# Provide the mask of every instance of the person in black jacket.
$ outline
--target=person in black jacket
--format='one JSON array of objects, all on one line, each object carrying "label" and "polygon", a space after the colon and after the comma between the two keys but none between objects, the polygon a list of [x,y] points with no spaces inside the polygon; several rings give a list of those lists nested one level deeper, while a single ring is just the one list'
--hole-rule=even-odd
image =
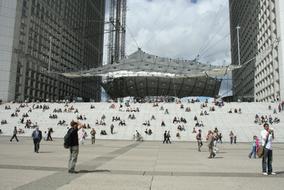
[{"label": "person in black jacket", "polygon": [[13,139],[14,137],[18,143],[18,141],[19,141],[17,137],[17,127],[15,126],[14,128],[13,135],[10,140],[11,143]]},{"label": "person in black jacket", "polygon": [[[167,140],[167,131],[165,131],[163,137],[164,135],[163,145]],[[167,143],[168,143],[168,142],[167,141]]]},{"label": "person in black jacket", "polygon": [[52,128],[48,128],[47,137],[47,139],[45,140],[49,141],[53,141],[52,137],[51,136],[52,131],[53,133],[53,129]]},{"label": "person in black jacket", "polygon": [[34,152],[39,153],[40,143],[40,142],[42,138],[42,133],[39,129],[38,127],[33,131],[32,136],[34,144]]},{"label": "person in black jacket", "polygon": [[70,125],[71,127],[68,131],[69,134],[70,132],[70,137],[69,148],[70,152],[68,168],[68,173],[79,173],[75,171],[75,167],[76,165],[77,159],[79,152],[78,132],[78,130],[83,127],[82,126],[79,122],[71,121]]}]

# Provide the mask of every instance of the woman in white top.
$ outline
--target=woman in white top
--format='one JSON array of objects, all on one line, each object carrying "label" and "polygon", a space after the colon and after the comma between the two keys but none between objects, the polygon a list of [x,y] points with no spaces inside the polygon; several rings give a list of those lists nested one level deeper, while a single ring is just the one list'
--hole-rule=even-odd
[{"label": "woman in white top", "polygon": [[[262,169],[263,175],[273,175],[277,174],[273,172],[272,165],[272,140],[274,139],[274,135],[273,130],[269,129],[269,124],[267,123],[264,124],[264,128],[261,132],[261,142],[263,147],[265,145],[264,150],[264,154],[262,160]],[[267,143],[265,142],[267,141]],[[264,144],[266,143],[266,145]]]}]

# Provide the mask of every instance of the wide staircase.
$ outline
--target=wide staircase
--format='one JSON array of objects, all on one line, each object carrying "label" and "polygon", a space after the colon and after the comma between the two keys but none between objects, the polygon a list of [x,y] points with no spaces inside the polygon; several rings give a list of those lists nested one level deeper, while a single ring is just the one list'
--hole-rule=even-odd
[{"label": "wide staircase", "polygon": [[[30,136],[34,128],[25,128],[25,124],[28,119],[32,121],[32,126],[36,123],[43,132],[49,128],[53,128],[52,136],[62,138],[68,129],[71,120],[77,120],[78,116],[82,115],[87,120],[80,120],[81,123],[89,124],[91,128],[95,128],[97,132],[96,138],[102,139],[132,140],[136,130],[141,134],[144,140],[149,140],[162,141],[164,131],[170,131],[172,141],[195,141],[196,133],[192,133],[194,131],[202,130],[203,139],[205,139],[208,130],[214,130],[216,126],[222,134],[224,142],[229,142],[229,132],[232,131],[237,138],[238,142],[251,142],[254,135],[259,136],[260,132],[263,128],[261,124],[254,122],[256,113],[260,116],[270,116],[274,119],[276,117],[280,119],[280,123],[272,123],[271,126],[275,132],[275,142],[284,142],[284,130],[283,126],[284,116],[284,111],[278,112],[278,103],[226,103],[222,106],[217,106],[213,103],[196,102],[194,103],[185,102],[179,103],[165,103],[161,102],[156,106],[152,103],[130,103],[129,107],[122,103],[49,103],[28,103],[21,106],[17,103],[8,103],[0,105],[0,120],[6,120],[8,124],[0,124],[2,135],[11,136],[15,126],[25,132],[18,136]],[[112,117],[120,117],[120,120],[125,120],[126,126],[120,126],[118,121],[112,121]],[[186,119],[187,123],[173,123],[174,117]],[[106,125],[95,124],[100,122],[103,115],[105,116],[104,121]],[[110,125],[114,123],[114,134],[110,134]],[[44,105],[48,106],[50,109],[33,109]],[[67,125],[57,125],[60,120],[65,120]],[[28,117],[24,117],[24,123],[20,122],[24,113],[28,113]],[[145,129],[151,129],[153,133],[149,135],[145,133]],[[50,119],[49,115],[57,114],[57,119]],[[54,113],[53,110],[61,108],[62,112],[58,113]],[[203,123],[203,127],[196,126],[196,121]],[[105,130],[108,135],[100,135],[101,130]],[[186,129],[181,131],[176,128],[180,125]],[[16,112],[18,108],[17,117],[11,117],[12,114]],[[129,119],[129,116],[134,114],[136,119]],[[150,127],[142,124],[149,121]],[[88,135],[91,129],[87,127],[86,131]],[[208,115],[199,114],[206,111]],[[185,112],[187,107],[192,111]],[[165,126],[160,125],[164,120]],[[210,110],[213,106],[215,111]],[[197,121],[193,120],[196,115]],[[167,108],[169,114],[165,113]],[[5,109],[5,107],[10,107],[10,109]],[[79,113],[74,113],[76,109]],[[153,115],[156,119],[151,119]],[[93,110],[90,106],[94,106]],[[232,113],[228,113],[231,109]],[[179,137],[176,136],[179,132]]]}]

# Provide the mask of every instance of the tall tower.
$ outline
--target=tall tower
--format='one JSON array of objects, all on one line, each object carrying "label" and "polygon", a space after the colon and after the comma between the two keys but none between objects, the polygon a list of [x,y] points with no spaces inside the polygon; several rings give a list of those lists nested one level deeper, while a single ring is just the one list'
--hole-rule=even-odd
[{"label": "tall tower", "polygon": [[110,6],[109,11],[110,9],[109,18],[109,23],[108,52],[108,64],[112,64],[117,62],[121,59],[125,57],[125,44],[126,24],[126,13],[127,9],[126,8],[127,4],[127,0],[110,0]]},{"label": "tall tower", "polygon": [[[243,67],[234,71],[233,72],[233,95],[236,101],[238,99],[245,101],[265,101],[284,100],[284,72],[283,59],[284,57],[283,42],[279,40],[284,38],[284,2],[280,0],[229,0],[230,14],[231,42],[231,46],[232,64],[237,65],[240,57],[240,62]],[[240,48],[238,49],[238,43]]]},{"label": "tall tower", "polygon": [[59,73],[89,69],[101,66],[103,55],[103,41],[105,10],[105,0],[58,0],[54,1],[38,0],[0,0],[0,58],[0,97],[3,101],[46,100],[79,99],[100,101],[100,79],[95,78],[76,80],[66,78]]}]

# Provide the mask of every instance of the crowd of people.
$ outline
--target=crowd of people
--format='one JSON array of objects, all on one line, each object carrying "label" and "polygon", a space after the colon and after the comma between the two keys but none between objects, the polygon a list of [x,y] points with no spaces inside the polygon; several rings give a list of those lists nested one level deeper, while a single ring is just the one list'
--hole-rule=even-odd
[{"label": "crowd of people", "polygon": [[263,123],[278,124],[280,121],[280,119],[276,117],[272,117],[271,115],[267,116],[268,115],[262,115],[260,116],[257,114],[256,113],[254,123],[261,125],[265,124]]},{"label": "crowd of people", "polygon": [[[74,112],[77,116],[77,120],[88,120],[84,114],[80,114],[79,110],[72,105],[70,106],[66,103],[63,109],[60,107],[53,109],[53,114],[49,114],[49,118],[54,119],[58,119],[58,115],[55,113],[62,113],[62,109],[65,112]],[[28,112],[32,112],[35,109],[41,109],[44,111],[49,109],[49,105],[45,104],[34,104],[29,108],[30,104],[23,103],[12,113],[11,117],[18,117],[18,112],[19,114],[21,108],[29,107]],[[209,111],[215,111],[215,106],[221,107],[224,106],[224,102],[220,101],[215,101],[213,106],[209,106],[208,100],[203,103],[200,103],[200,116],[209,115]],[[262,124],[267,122],[271,124],[276,124],[281,121],[276,117],[272,118],[271,115],[263,115],[259,116],[256,113],[255,119],[255,123]],[[178,134],[183,131],[188,129],[187,121],[184,117],[180,117],[174,116],[173,120],[173,124],[184,123],[181,125],[175,126]],[[21,123],[25,123],[25,128],[29,128],[33,129],[39,126],[38,125],[37,122],[32,122],[29,118],[29,113],[22,113]],[[132,106],[128,101],[124,106],[121,102],[119,105],[119,110],[129,112],[138,112],[140,111],[138,107]],[[192,128],[192,133],[197,133],[197,129],[204,126],[202,119],[198,119],[197,116],[194,116],[195,123]],[[163,107],[166,105],[160,105],[160,102],[154,102],[152,107],[158,107],[160,111],[164,111],[165,114],[169,114],[168,108]],[[126,126],[126,122],[118,116],[112,116],[112,122],[119,121],[118,126]],[[95,125],[107,126],[107,123],[105,120],[105,114],[101,119],[96,121]],[[235,109],[230,109],[229,113],[241,113],[241,108],[233,108]],[[66,126],[67,124],[66,120],[59,120],[57,125],[62,126]],[[151,127],[150,120],[147,120],[141,124],[148,127]],[[129,114],[127,118],[134,121],[137,117],[133,114]],[[236,136],[233,136],[230,132],[230,142],[236,142]],[[162,119],[161,124],[162,127],[171,126],[171,124],[166,124],[166,122]],[[186,107],[179,101],[175,102],[179,105],[180,109],[184,109]],[[0,124],[4,125],[7,124],[7,119],[3,119]],[[201,102],[198,100],[193,100],[193,99],[187,102],[192,103]],[[191,111],[191,107],[187,106],[184,112]],[[6,105],[5,110],[11,109],[11,105]],[[113,102],[110,107],[111,109],[115,109],[115,105]],[[156,120],[156,116],[152,114],[151,120]],[[90,105],[90,109],[95,109],[95,105]],[[91,128],[90,124],[86,124],[87,128]],[[270,105],[268,109],[272,109]],[[180,134],[175,136],[180,137]],[[111,123],[112,126],[115,123]],[[192,123],[188,124],[192,126]],[[154,131],[151,129],[152,133]],[[282,103],[281,108],[282,110]],[[113,132],[110,133],[113,134]]]},{"label": "crowd of people", "polygon": [[[43,112],[50,109],[48,105],[39,105],[33,104],[30,108],[28,104],[22,104],[10,115],[14,118],[19,116],[21,108],[29,107],[28,112],[23,113],[20,122],[25,125],[25,128],[32,129],[36,129],[31,133],[34,141],[34,150],[37,154],[39,151],[39,145],[42,138],[47,141],[53,141],[51,135],[54,131],[52,127],[48,128],[43,135],[38,126],[37,122],[32,122],[28,113],[33,112],[34,109],[41,109]],[[200,152],[203,145],[202,128],[205,128],[201,117],[199,118],[195,115],[192,122],[189,118],[188,121],[185,117],[181,117],[177,116],[173,116],[172,123],[161,120],[161,127],[176,127],[170,129],[176,129],[176,133],[174,133],[177,138],[181,137],[183,132],[188,130],[190,125],[193,129],[192,133],[196,133],[197,148]],[[109,126],[109,133],[107,128],[103,128],[97,132],[101,135],[115,134],[115,125],[122,126],[126,126],[125,120],[119,116],[107,116],[103,114],[102,117],[98,118],[94,126]],[[267,143],[268,149],[263,156],[267,161],[263,160],[263,165],[268,164],[267,174],[272,174],[271,164],[272,151],[270,151],[269,147],[274,137],[269,135],[265,138],[263,134],[260,139],[260,141],[256,134],[253,138],[252,148],[249,154],[249,158],[256,158],[256,153],[260,144],[264,144],[263,139],[269,139]],[[209,130],[205,138],[208,145],[209,154],[208,158],[212,159],[212,158],[216,157],[218,150],[217,144],[222,142],[223,134],[216,128],[213,130]],[[84,124],[77,122],[80,127],[77,132],[79,144],[84,144],[89,134],[91,139],[92,144],[94,144],[96,139],[96,129],[87,123]],[[70,112],[76,114],[76,119],[83,121],[87,120],[86,116],[75,107],[75,104],[70,106],[66,103],[63,108],[54,108],[53,113],[49,115],[49,119],[59,119],[57,113]],[[143,131],[142,126],[148,127],[144,131],[146,136],[150,136],[157,131],[152,129],[152,120],[156,120],[157,116],[158,115],[152,114],[150,120],[146,120],[141,125],[141,129],[137,129],[134,135],[134,139],[140,141],[144,140],[143,134],[138,131]],[[255,119],[255,123],[263,125],[270,125],[279,123],[280,121],[277,117],[273,117],[270,115],[260,115],[256,114]],[[213,103],[215,104],[210,107],[208,102],[200,103],[200,116],[210,115],[208,113],[216,110],[215,106],[221,107],[224,106],[224,102]],[[134,106],[118,104],[119,110],[127,112],[140,112],[140,108]],[[172,143],[170,131],[168,129],[160,136],[163,136],[163,143],[170,144]],[[165,114],[169,114],[169,109],[164,105],[159,106],[159,103],[155,102],[152,107],[156,107]],[[231,144],[237,144],[237,135],[232,130],[228,136]],[[19,134],[21,129],[15,126],[10,142],[14,140],[19,141],[17,134]],[[69,130],[73,127],[68,125],[68,121],[64,120],[59,120],[57,125],[62,126],[68,126]],[[179,108],[184,110],[186,112],[191,112],[192,110],[191,106],[185,107],[183,104],[179,103]],[[136,120],[139,113],[128,114],[127,121],[132,120]],[[231,110],[227,113],[236,113],[241,114],[242,112],[241,108]],[[116,105],[111,103],[110,109],[116,109]],[[1,120],[1,125],[7,124],[7,120]],[[11,106],[5,106],[5,110],[10,110]],[[95,109],[95,106],[91,105],[89,109]],[[90,134],[85,130],[90,128]],[[73,171],[72,166],[68,170]],[[70,160],[74,159],[70,155]],[[267,171],[263,169],[263,174]],[[109,120],[112,122],[108,125]]]}]

